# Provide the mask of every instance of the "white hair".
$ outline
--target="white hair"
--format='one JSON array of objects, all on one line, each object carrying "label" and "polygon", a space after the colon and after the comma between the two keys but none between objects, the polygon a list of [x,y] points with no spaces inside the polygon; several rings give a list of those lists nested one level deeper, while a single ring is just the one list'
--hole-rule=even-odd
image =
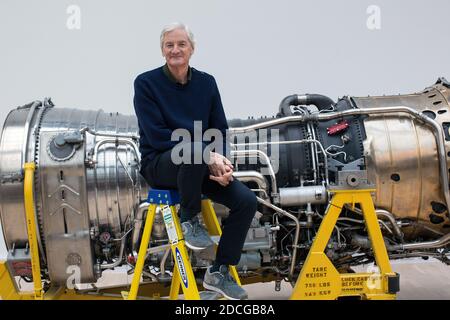
[{"label": "white hair", "polygon": [[160,42],[161,50],[163,47],[163,43],[165,35],[165,34],[174,30],[180,29],[185,31],[188,37],[188,39],[193,49],[195,49],[195,44],[194,35],[191,31],[188,26],[182,23],[178,22],[174,22],[164,27],[161,33],[160,38]]}]

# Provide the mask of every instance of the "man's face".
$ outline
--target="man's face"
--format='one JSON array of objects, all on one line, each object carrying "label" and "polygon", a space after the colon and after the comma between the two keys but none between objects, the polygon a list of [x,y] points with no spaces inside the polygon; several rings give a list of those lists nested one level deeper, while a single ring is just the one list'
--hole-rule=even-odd
[{"label": "man's face", "polygon": [[165,58],[168,65],[174,67],[178,67],[188,65],[190,58],[193,53],[193,49],[187,35],[185,31],[181,29],[176,29],[165,34],[164,38],[163,43],[162,53]]}]

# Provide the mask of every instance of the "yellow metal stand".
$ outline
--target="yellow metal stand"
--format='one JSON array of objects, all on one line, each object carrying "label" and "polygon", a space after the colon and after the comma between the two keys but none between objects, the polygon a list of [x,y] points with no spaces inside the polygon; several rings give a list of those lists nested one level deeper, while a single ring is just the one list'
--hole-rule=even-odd
[{"label": "yellow metal stand", "polygon": [[33,300],[35,297],[34,292],[18,292],[16,289],[15,281],[13,277],[11,277],[7,267],[5,261],[0,261],[0,300]]},{"label": "yellow metal stand", "polygon": [[43,290],[41,278],[41,274],[39,254],[37,239],[35,216],[34,197],[34,192],[33,188],[34,184],[34,179],[35,163],[24,163],[24,201],[27,227],[28,239],[30,254],[31,258],[32,276],[34,288],[34,292],[17,292],[14,278],[11,276],[4,261],[0,261],[0,299],[22,300],[23,299],[28,300],[30,299],[43,300]]},{"label": "yellow metal stand", "polygon": [[[192,300],[199,300],[200,296],[183,237],[181,227],[175,206],[174,195],[167,190],[152,190],[153,194],[149,194],[150,203],[145,223],[144,228],[131,286],[129,293],[122,292],[123,297],[128,300],[135,300],[137,297],[142,272],[145,260],[157,206],[160,206],[163,216],[171,245],[171,249],[175,264],[173,272],[169,299],[173,300],[178,298],[181,286],[185,299]],[[221,229],[211,202],[207,198],[202,201],[202,216],[210,235],[221,235]],[[238,284],[241,285],[239,277],[235,266],[230,266],[230,272]],[[164,198],[156,204],[159,198]]]},{"label": "yellow metal stand", "polygon": [[24,167],[25,171],[24,186],[24,195],[25,207],[27,226],[29,245],[31,257],[32,271],[32,275],[34,286],[34,295],[35,299],[39,300],[43,300],[43,291],[40,270],[39,252],[37,240],[35,216],[33,185],[34,178],[35,164],[33,163],[25,163]]},{"label": "yellow metal stand", "polygon": [[[322,300],[335,299],[346,296],[358,296],[365,299],[396,299],[395,293],[399,291],[398,286],[399,276],[392,271],[387,252],[373,204],[371,196],[372,189],[364,189],[362,190],[337,190],[331,191],[334,195],[328,208],[295,286],[290,299],[315,300]],[[379,273],[356,273],[340,274],[324,252],[333,231],[335,225],[344,205],[349,204],[353,206],[358,203],[361,205],[362,210],[377,265],[380,271]]]}]

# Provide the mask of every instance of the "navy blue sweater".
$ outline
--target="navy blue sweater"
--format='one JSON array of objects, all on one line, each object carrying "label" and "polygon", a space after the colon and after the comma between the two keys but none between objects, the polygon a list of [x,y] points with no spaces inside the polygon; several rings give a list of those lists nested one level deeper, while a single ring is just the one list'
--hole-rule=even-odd
[{"label": "navy blue sweater", "polygon": [[[158,68],[141,74],[136,79],[134,83],[135,94],[134,99],[134,106],[138,121],[140,138],[140,149],[142,161],[145,162],[153,159],[157,154],[172,148],[179,141],[171,141],[172,132],[176,129],[181,128],[187,129],[194,139],[194,121],[201,121],[203,132],[210,128],[215,128],[221,130],[224,143],[228,126],[223,108],[219,91],[214,77],[204,72],[191,68],[191,80],[184,85],[174,83],[163,73],[163,67]],[[225,148],[223,152],[216,150],[225,155]]]}]

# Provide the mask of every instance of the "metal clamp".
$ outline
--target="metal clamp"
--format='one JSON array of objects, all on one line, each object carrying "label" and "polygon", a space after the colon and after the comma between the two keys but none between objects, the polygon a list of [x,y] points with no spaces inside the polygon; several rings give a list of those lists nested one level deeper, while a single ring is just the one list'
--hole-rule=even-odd
[{"label": "metal clamp", "polygon": [[338,172],[337,185],[331,187],[331,189],[343,190],[354,189],[374,189],[376,186],[368,181],[367,172],[366,170],[343,170]]}]

